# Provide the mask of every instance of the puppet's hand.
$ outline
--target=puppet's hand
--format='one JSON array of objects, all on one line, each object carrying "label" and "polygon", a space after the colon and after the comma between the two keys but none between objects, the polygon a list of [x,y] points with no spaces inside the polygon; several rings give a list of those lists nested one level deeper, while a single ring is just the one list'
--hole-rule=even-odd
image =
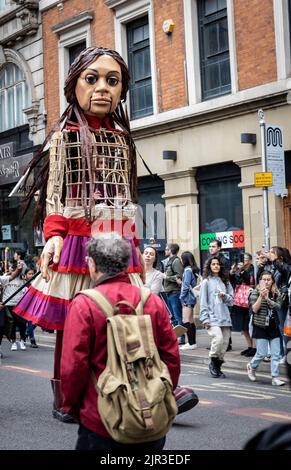
[{"label": "puppet's hand", "polygon": [[59,262],[60,256],[63,246],[63,238],[59,236],[52,236],[46,243],[43,250],[41,257],[41,274],[44,279],[48,282],[50,278],[48,271],[48,266],[50,262],[57,263]]}]

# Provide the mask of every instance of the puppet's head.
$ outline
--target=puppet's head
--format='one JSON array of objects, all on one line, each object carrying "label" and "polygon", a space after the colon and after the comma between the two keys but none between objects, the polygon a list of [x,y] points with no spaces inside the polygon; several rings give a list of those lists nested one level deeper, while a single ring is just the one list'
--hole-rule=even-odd
[{"label": "puppet's head", "polygon": [[129,86],[129,74],[127,66],[118,52],[106,48],[90,47],[81,52],[72,64],[69,70],[64,89],[65,96],[69,104],[78,104],[86,114],[102,117],[102,115],[113,113],[121,100],[125,102],[127,93]]}]

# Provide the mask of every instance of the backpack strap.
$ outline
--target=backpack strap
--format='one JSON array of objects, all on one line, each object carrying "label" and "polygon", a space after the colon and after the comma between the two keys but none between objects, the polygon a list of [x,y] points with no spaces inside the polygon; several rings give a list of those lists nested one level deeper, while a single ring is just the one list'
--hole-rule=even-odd
[{"label": "backpack strap", "polygon": [[87,289],[79,292],[79,294],[82,294],[86,296],[96,303],[101,309],[104,314],[106,318],[114,315],[114,310],[113,306],[109,300],[100,292],[98,290],[92,289]]},{"label": "backpack strap", "polygon": [[146,287],[141,287],[139,288],[140,294],[140,300],[136,308],[135,309],[138,315],[144,314],[143,313],[143,307],[147,301],[151,293],[150,289]]},{"label": "backpack strap", "polygon": [[125,300],[117,302],[114,306],[111,303],[101,292],[95,289],[88,289],[80,291],[79,294],[82,294],[88,297],[92,300],[99,306],[106,317],[110,317],[114,315],[119,305],[125,305],[131,308],[132,312],[135,310],[138,316],[143,314],[143,307],[151,293],[149,289],[145,287],[139,288],[140,292],[140,300],[137,306],[135,307],[129,302]]}]

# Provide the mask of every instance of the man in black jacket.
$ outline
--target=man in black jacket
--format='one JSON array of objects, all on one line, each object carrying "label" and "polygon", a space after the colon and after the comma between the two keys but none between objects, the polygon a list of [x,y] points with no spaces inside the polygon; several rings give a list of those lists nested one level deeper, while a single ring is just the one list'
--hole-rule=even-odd
[{"label": "man in black jacket", "polygon": [[[177,279],[182,279],[183,271],[183,266],[181,261],[177,254],[178,254],[179,250],[179,245],[174,243],[167,245],[169,250],[169,258],[167,263],[165,267],[165,272],[166,276],[164,282],[164,288],[167,295],[168,302],[171,313],[173,318],[176,325],[182,325],[182,307],[179,296],[180,296],[181,286],[177,281]],[[179,344],[183,344],[185,341],[184,337],[180,337]]]},{"label": "man in black jacket", "polygon": [[218,256],[219,258],[220,263],[224,265],[224,266],[229,273],[230,269],[230,263],[228,259],[221,253],[222,242],[218,239],[214,239],[216,240],[212,240],[209,245],[209,252],[210,256]]}]

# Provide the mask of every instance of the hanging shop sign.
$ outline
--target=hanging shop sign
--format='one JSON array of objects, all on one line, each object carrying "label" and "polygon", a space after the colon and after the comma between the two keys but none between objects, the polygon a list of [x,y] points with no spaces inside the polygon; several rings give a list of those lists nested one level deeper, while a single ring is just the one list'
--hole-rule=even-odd
[{"label": "hanging shop sign", "polygon": [[267,166],[268,172],[272,172],[272,184],[268,190],[274,193],[278,196],[284,197],[288,195],[288,191],[286,187],[285,159],[284,155],[283,132],[281,127],[276,125],[268,125],[266,128],[266,152]]},{"label": "hanging shop sign", "polygon": [[4,241],[11,240],[12,238],[12,236],[11,225],[2,225],[1,229],[2,233],[2,240]]},{"label": "hanging shop sign", "polygon": [[[33,158],[33,154],[31,153],[20,156],[14,157],[6,157],[0,159],[0,186],[18,182],[25,170],[28,164]],[[3,155],[8,155],[8,150],[7,153],[3,153]]]},{"label": "hanging shop sign", "polygon": [[5,159],[12,158],[14,155],[14,142],[10,142],[8,143],[7,143],[0,145],[0,161],[4,160]]},{"label": "hanging shop sign", "polygon": [[222,249],[229,248],[243,248],[245,245],[245,241],[244,230],[240,230],[238,231],[216,232],[200,234],[200,250],[208,250],[210,242],[216,239],[220,240],[222,244]]}]

